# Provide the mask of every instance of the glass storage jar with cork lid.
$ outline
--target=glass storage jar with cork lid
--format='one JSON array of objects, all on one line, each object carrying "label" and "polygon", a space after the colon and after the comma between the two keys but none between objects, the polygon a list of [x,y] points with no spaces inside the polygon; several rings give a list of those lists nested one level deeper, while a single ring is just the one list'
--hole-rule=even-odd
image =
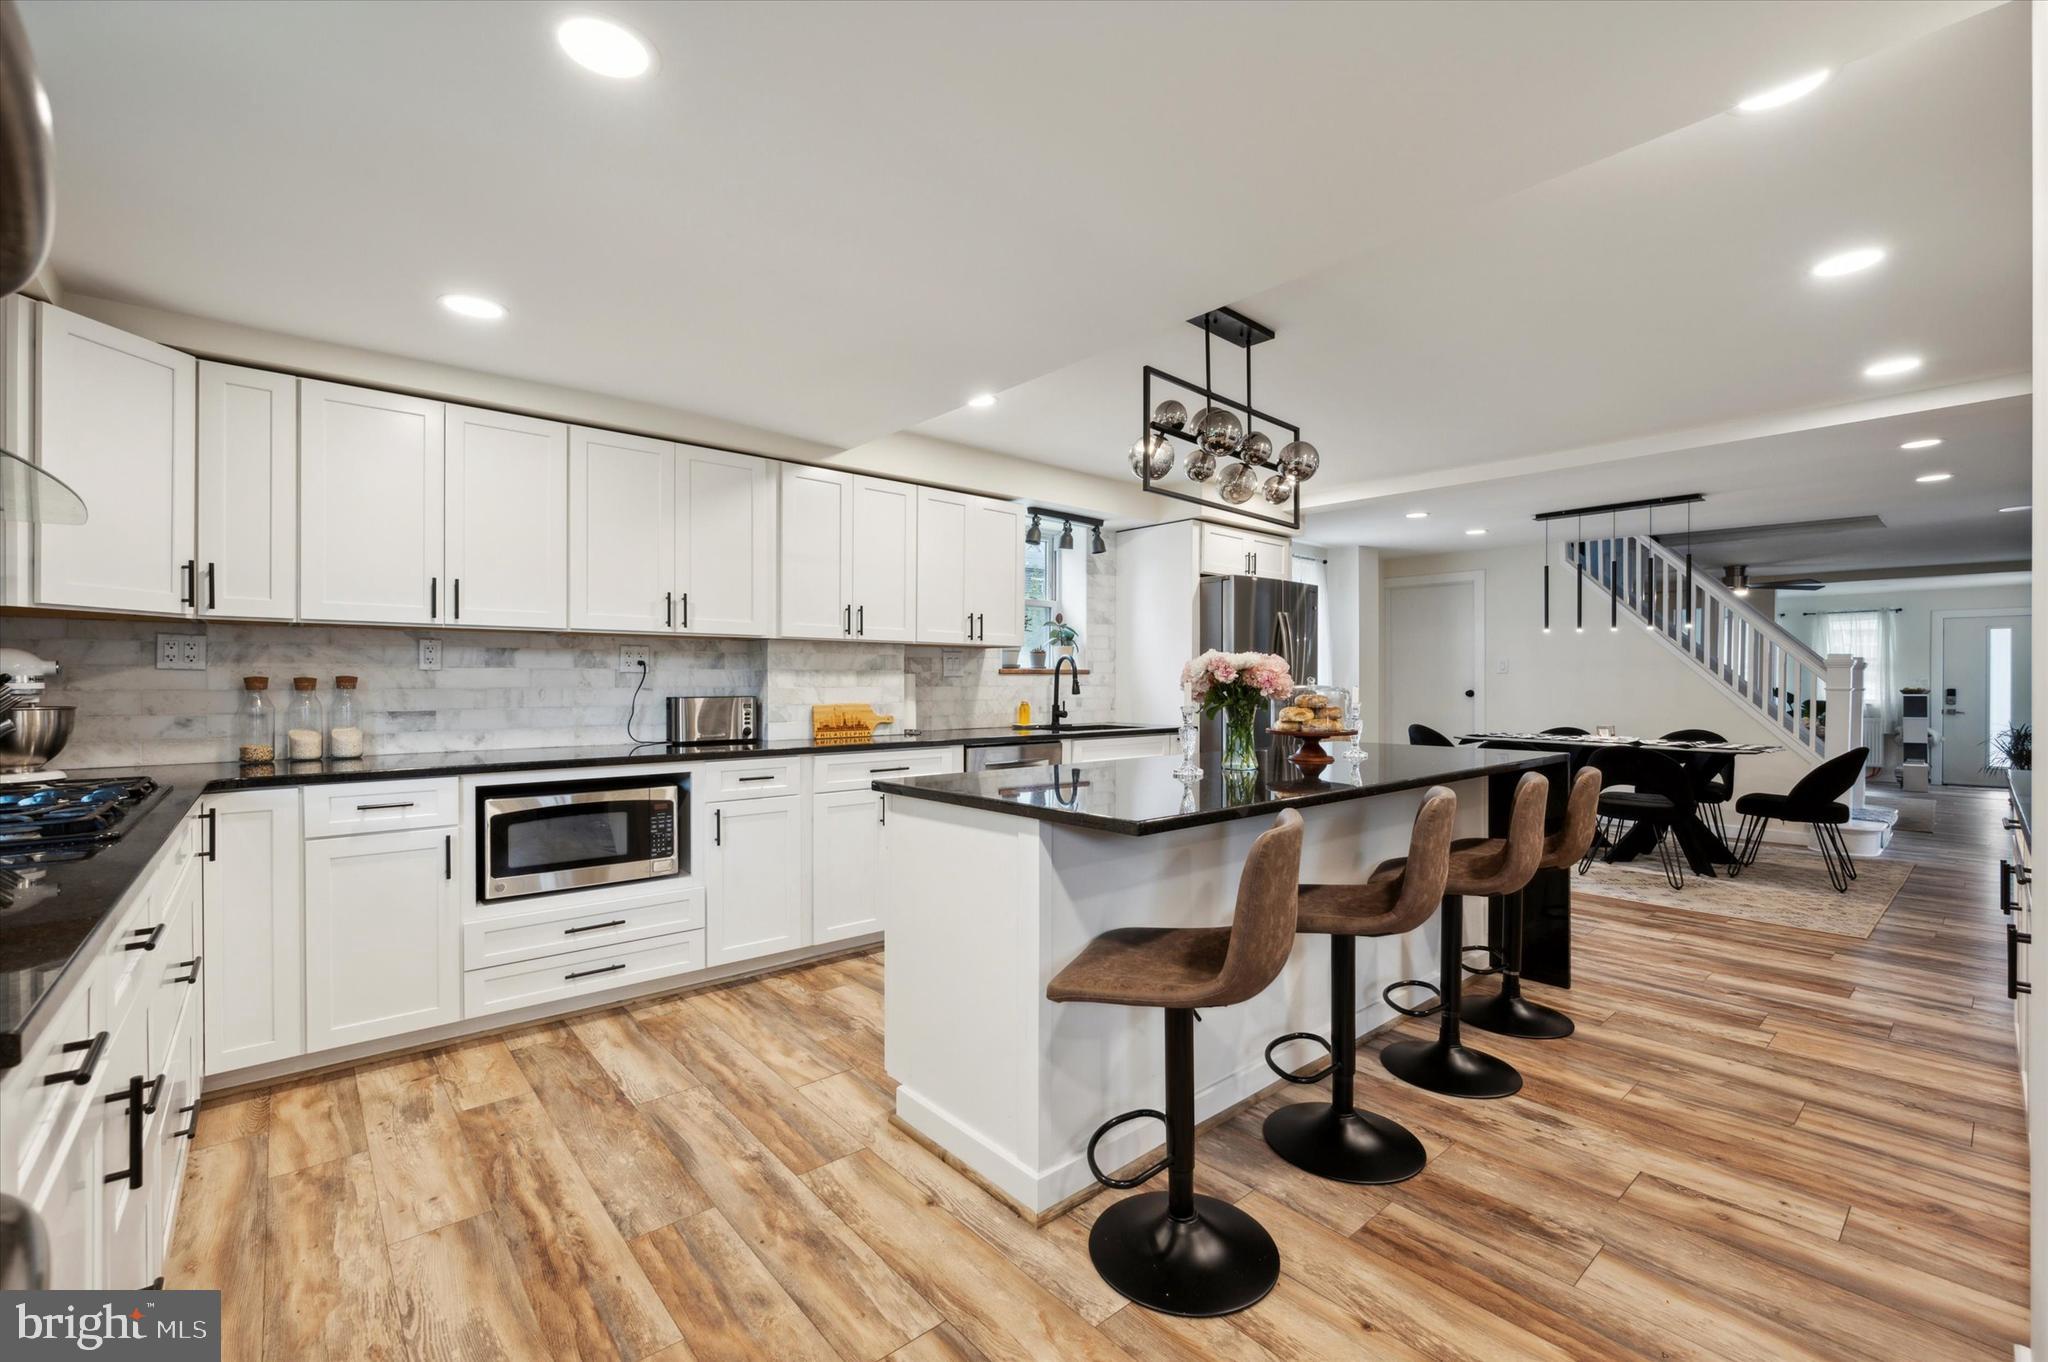
[{"label": "glass storage jar with cork lid", "polygon": [[363,738],[356,690],[359,678],[345,675],[334,677],[335,693],[328,712],[327,753],[330,759],[359,759],[363,753]]},{"label": "glass storage jar with cork lid", "polygon": [[312,677],[294,677],[294,696],[285,713],[285,722],[288,756],[293,762],[321,760],[324,734],[322,707],[315,693],[317,679]]},{"label": "glass storage jar with cork lid", "polygon": [[239,762],[244,765],[267,765],[275,761],[276,709],[267,699],[268,677],[250,676],[243,679],[244,695],[234,720]]}]

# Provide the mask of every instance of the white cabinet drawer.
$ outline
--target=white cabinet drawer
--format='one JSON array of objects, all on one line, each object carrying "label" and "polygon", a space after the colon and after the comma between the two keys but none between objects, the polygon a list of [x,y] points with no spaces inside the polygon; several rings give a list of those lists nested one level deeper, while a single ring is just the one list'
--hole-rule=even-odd
[{"label": "white cabinet drawer", "polygon": [[812,790],[818,794],[867,789],[875,779],[898,779],[930,775],[958,773],[963,769],[961,748],[955,747],[933,747],[910,750],[873,750],[813,757]]},{"label": "white cabinet drawer", "polygon": [[202,961],[197,947],[201,890],[201,870],[197,862],[186,866],[160,904],[165,926],[154,952],[147,952],[149,1028],[149,1063],[152,1073],[167,1071],[171,1059],[170,1044],[181,1014],[193,1010],[189,1001],[198,988]]},{"label": "white cabinet drawer", "polygon": [[558,953],[605,946],[704,927],[704,890],[700,887],[678,889],[672,880],[632,892],[606,890],[562,897],[522,913],[514,906],[483,910],[492,916],[464,924],[464,966],[469,971]]},{"label": "white cabinet drawer", "polygon": [[802,757],[769,760],[720,762],[703,767],[693,786],[693,796],[700,804],[733,799],[797,793],[802,789]]},{"label": "white cabinet drawer", "polygon": [[459,821],[458,784],[453,778],[407,781],[318,784],[305,787],[304,834],[308,838],[433,827],[452,827]]},{"label": "white cabinet drawer", "polygon": [[622,986],[697,971],[704,967],[704,932],[700,930],[662,936],[639,942],[598,947],[472,971],[464,975],[465,1016],[474,1017],[609,990]]},{"label": "white cabinet drawer", "polygon": [[[109,1039],[90,982],[80,981],[18,1067],[1,1075],[0,1102],[5,1104],[4,1119],[0,1119],[0,1137],[4,1137],[8,1163],[0,1172],[9,1190],[37,1187],[62,1150],[65,1134],[80,1118],[81,1112],[91,1106],[105,1074],[105,1054]],[[83,1075],[63,1082],[63,1075]]]}]

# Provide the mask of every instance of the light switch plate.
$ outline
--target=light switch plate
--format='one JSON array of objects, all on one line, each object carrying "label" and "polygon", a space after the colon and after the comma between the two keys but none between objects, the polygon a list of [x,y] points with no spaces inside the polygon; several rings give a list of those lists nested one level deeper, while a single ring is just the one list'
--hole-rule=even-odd
[{"label": "light switch plate", "polygon": [[1497,674],[1508,674],[1510,670],[1510,664],[1508,659],[1503,658],[1496,661],[1495,670]]},{"label": "light switch plate", "polygon": [[193,635],[158,634],[157,641],[156,670],[206,670],[206,635]]},{"label": "light switch plate", "polygon": [[621,672],[637,672],[644,668],[651,668],[651,648],[643,645],[622,645],[619,650],[619,658],[617,670]]},{"label": "light switch plate", "polygon": [[442,667],[440,639],[422,638],[419,642],[419,653],[418,668],[423,671],[438,671]]}]

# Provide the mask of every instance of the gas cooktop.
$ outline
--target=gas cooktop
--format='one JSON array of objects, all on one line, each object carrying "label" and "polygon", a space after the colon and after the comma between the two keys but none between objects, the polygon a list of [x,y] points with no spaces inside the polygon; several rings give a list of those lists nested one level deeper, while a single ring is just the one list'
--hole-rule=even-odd
[{"label": "gas cooktop", "polygon": [[85,858],[100,845],[119,839],[124,824],[163,796],[165,789],[146,776],[97,779],[81,778],[0,785],[0,866]]}]

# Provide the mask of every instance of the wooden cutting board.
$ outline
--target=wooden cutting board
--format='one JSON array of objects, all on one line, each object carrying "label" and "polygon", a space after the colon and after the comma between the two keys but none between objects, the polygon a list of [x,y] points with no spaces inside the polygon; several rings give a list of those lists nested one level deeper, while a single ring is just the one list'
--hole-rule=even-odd
[{"label": "wooden cutting board", "polygon": [[814,742],[821,745],[866,743],[872,739],[877,727],[895,722],[895,716],[879,714],[872,706],[865,703],[816,705],[812,707],[812,734]]}]

